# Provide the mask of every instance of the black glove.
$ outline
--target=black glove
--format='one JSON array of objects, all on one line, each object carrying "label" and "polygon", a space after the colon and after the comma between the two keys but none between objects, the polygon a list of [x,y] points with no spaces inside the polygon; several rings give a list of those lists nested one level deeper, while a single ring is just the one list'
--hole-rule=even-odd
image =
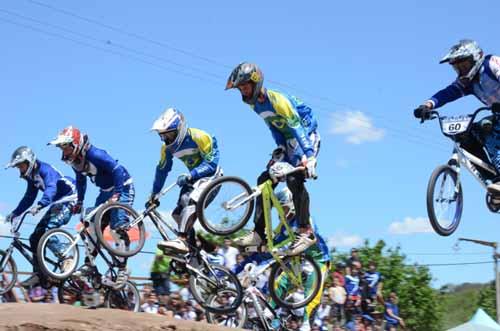
[{"label": "black glove", "polygon": [[414,110],[414,116],[419,119],[425,120],[430,118],[430,114],[431,110],[427,105],[420,105],[419,107]]},{"label": "black glove", "polygon": [[494,114],[500,114],[500,103],[497,102],[492,104],[491,109]]},{"label": "black glove", "polygon": [[153,205],[156,207],[160,206],[160,202],[156,197],[156,195],[151,195],[146,203],[145,202],[145,207],[148,208]]}]

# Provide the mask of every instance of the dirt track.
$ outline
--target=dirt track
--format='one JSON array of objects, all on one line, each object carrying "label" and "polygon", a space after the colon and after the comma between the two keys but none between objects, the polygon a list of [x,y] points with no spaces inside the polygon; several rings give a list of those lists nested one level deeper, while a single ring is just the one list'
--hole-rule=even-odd
[{"label": "dirt track", "polygon": [[0,330],[17,331],[43,331],[47,330],[64,331],[117,330],[122,331],[137,330],[168,331],[200,331],[231,330],[228,328],[223,328],[203,323],[177,320],[168,318],[160,315],[155,315],[143,313],[134,313],[123,311],[105,309],[91,310],[67,305],[51,304],[25,304],[15,303],[3,304],[0,304]]}]

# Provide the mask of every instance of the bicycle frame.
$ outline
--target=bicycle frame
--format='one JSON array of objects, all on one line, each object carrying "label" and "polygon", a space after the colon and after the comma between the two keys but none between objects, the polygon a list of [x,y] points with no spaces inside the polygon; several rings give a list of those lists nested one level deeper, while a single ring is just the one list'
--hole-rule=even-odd
[{"label": "bicycle frame", "polygon": [[[456,190],[458,190],[458,186],[460,182],[460,165],[464,166],[482,186],[485,190],[487,187],[487,179],[483,178],[483,177],[476,167],[479,167],[485,170],[493,176],[498,176],[496,169],[490,164],[482,160],[478,157],[467,151],[461,147],[461,143],[456,140],[456,135],[464,133],[470,134],[472,126],[477,115],[484,110],[491,110],[491,107],[481,107],[472,114],[467,117],[460,117],[459,119],[469,119],[468,125],[465,129],[455,124],[450,124],[448,131],[445,128],[445,121],[449,118],[445,116],[440,116],[437,111],[431,111],[433,118],[438,118],[439,120],[442,133],[447,137],[453,140],[454,144],[453,154],[448,163],[457,174],[457,185]],[[458,133],[453,133],[455,129]],[[450,130],[453,132],[448,132]]]}]

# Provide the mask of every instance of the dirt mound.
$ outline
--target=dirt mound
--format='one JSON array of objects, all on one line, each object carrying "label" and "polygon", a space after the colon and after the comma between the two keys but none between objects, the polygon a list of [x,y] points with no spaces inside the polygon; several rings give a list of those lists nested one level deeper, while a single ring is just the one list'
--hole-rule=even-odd
[{"label": "dirt mound", "polygon": [[94,310],[66,305],[52,304],[38,304],[2,303],[0,306],[0,330],[17,331],[73,331],[110,330],[125,331],[140,330],[163,331],[202,331],[231,330],[228,328],[224,328],[204,323],[185,321],[170,318],[160,315],[156,315],[144,313],[133,313],[125,311],[106,309],[100,309]]}]

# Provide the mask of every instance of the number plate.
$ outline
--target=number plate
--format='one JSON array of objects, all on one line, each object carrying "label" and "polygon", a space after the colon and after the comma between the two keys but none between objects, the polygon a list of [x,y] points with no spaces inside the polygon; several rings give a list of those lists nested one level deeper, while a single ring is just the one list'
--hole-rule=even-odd
[{"label": "number plate", "polygon": [[466,131],[470,123],[471,119],[470,117],[450,117],[442,119],[442,129],[443,133],[452,135],[461,133]]}]

